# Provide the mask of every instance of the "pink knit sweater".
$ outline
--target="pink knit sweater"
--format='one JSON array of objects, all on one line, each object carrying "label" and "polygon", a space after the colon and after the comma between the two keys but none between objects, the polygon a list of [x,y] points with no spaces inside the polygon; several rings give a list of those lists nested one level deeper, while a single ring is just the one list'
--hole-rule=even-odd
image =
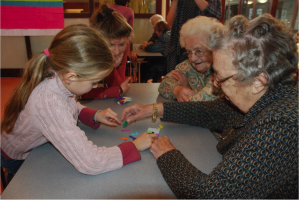
[{"label": "pink knit sweater", "polygon": [[[46,79],[37,86],[31,94],[25,107],[21,112],[16,122],[13,132],[9,134],[1,133],[1,148],[3,152],[12,159],[21,160],[25,159],[32,149],[47,142],[51,142],[60,153],[81,173],[94,175],[117,169],[128,163],[140,160],[140,155],[135,146],[130,142],[126,142],[118,146],[108,148],[104,147],[98,147],[88,140],[85,134],[77,125],[78,116],[82,109],[87,113],[85,108],[75,100],[75,96],[67,90],[57,75],[52,78]],[[93,115],[88,118],[93,119]],[[84,122],[89,120],[80,120]]]}]

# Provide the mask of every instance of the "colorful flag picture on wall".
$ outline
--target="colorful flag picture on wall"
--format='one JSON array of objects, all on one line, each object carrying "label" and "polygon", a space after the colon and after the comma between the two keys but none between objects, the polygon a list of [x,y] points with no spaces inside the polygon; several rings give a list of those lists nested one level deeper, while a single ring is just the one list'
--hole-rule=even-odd
[{"label": "colorful flag picture on wall", "polygon": [[[9,31],[10,35],[52,35],[54,30],[55,33],[64,28],[64,21],[63,0],[1,0],[1,31],[2,35]],[[6,31],[3,30],[6,29]]]}]

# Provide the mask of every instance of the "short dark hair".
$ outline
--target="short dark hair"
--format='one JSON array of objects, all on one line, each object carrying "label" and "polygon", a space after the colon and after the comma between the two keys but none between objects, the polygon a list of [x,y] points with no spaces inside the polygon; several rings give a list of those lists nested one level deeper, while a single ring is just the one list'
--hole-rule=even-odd
[{"label": "short dark hair", "polygon": [[130,2],[130,0],[115,0],[115,4],[118,5],[126,6],[126,4]]},{"label": "short dark hair", "polygon": [[156,22],[154,26],[154,29],[160,32],[162,32],[166,31],[170,29],[166,21],[162,20],[160,20]]}]

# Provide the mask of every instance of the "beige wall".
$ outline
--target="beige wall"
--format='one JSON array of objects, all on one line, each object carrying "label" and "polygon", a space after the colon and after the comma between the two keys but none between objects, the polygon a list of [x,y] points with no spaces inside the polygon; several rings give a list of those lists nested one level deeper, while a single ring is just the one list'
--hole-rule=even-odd
[{"label": "beige wall", "polygon": [[25,38],[21,36],[1,36],[1,68],[23,68],[25,65],[27,61],[27,55],[26,51]]},{"label": "beige wall", "polygon": [[[24,68],[27,62],[27,56],[26,49],[25,40],[23,36],[1,36],[1,68],[9,69],[20,68]],[[153,30],[150,23],[148,19],[135,19],[134,25],[135,37],[134,43],[140,44],[147,40],[152,36]],[[50,44],[54,36],[31,36],[30,38],[32,51],[33,55],[37,54],[47,48]],[[89,25],[88,18],[76,18],[74,19],[65,19],[65,26],[72,24],[81,23]]]}]

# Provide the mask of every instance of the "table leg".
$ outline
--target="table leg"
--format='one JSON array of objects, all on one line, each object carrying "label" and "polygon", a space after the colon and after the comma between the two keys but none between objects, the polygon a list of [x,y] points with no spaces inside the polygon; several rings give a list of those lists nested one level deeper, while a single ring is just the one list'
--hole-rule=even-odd
[{"label": "table leg", "polygon": [[140,70],[141,62],[138,62],[138,83],[142,82],[141,81],[140,74]]}]

